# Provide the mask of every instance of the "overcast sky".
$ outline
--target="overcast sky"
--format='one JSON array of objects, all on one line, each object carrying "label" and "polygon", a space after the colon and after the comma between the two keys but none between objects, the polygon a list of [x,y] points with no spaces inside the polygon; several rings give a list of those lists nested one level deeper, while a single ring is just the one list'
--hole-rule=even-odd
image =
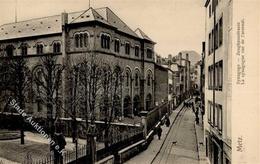
[{"label": "overcast sky", "polygon": [[[142,29],[146,34],[156,42],[155,51],[163,56],[170,54],[176,55],[179,51],[186,50],[193,50],[201,54],[201,43],[204,39],[204,16],[205,10],[203,6],[204,0],[91,0],[91,5],[93,8],[108,7],[114,11],[127,25],[134,30],[138,27]],[[88,4],[89,0],[17,0],[17,15],[18,21],[34,18],[58,14],[64,11],[68,12],[77,11],[88,9]],[[14,22],[15,18],[15,0],[0,0],[0,24]]]}]

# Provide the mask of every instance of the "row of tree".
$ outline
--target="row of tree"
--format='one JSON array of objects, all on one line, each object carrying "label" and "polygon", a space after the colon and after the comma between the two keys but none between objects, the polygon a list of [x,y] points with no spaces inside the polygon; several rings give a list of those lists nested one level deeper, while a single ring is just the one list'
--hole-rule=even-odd
[{"label": "row of tree", "polygon": [[[104,59],[99,58],[94,54],[87,54],[76,60],[72,60],[64,65],[58,62],[57,56],[49,55],[40,57],[38,63],[32,67],[29,65],[30,61],[23,57],[16,57],[0,58],[0,103],[5,104],[1,112],[8,110],[8,101],[10,101],[10,97],[15,98],[19,104],[20,107],[26,111],[36,100],[41,102],[47,108],[47,118],[49,123],[48,128],[49,133],[53,138],[56,127],[60,125],[55,123],[63,116],[72,118],[73,122],[72,133],[73,131],[73,141],[77,144],[77,127],[82,126],[88,136],[87,142],[92,148],[94,151],[94,137],[96,132],[95,127],[96,113],[102,114],[101,117],[105,123],[104,129],[105,135],[105,147],[109,147],[109,133],[111,126],[111,122],[117,117],[121,115],[121,107],[120,103],[122,91],[123,74],[122,70],[118,64],[114,62],[105,61]],[[21,144],[24,144],[24,135],[23,124],[21,127]],[[84,118],[86,121],[84,125],[77,122],[77,117]],[[94,152],[91,153],[94,159]]]}]

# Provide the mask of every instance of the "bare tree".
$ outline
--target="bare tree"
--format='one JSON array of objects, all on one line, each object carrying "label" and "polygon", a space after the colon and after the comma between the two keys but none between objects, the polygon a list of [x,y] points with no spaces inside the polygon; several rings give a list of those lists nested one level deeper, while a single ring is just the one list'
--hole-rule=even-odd
[{"label": "bare tree", "polygon": [[[29,96],[28,92],[31,85],[31,76],[29,68],[27,63],[28,63],[26,59],[22,56],[19,56],[15,57],[8,57],[2,58],[1,62],[0,66],[1,78],[0,80],[2,85],[1,86],[1,90],[5,90],[5,91],[9,92],[10,96],[13,96],[18,102],[20,108],[24,110],[25,110],[25,106],[26,100]],[[22,116],[21,117],[20,131],[21,135],[21,144],[24,144],[24,122]],[[6,107],[9,103],[7,100]]]},{"label": "bare tree", "polygon": [[105,124],[104,129],[105,134],[104,135],[105,141],[104,143],[106,148],[110,147],[109,146],[110,137],[109,133],[112,121],[113,121],[115,117],[119,114],[118,110],[120,110],[120,93],[120,89],[122,86],[122,71],[118,64],[114,66],[114,65],[110,63],[103,66],[102,83],[102,100],[100,103],[104,104],[102,106],[101,104],[104,114],[104,120]]},{"label": "bare tree", "polygon": [[[57,61],[57,57],[50,55],[46,56],[44,56],[40,58],[40,62],[34,67],[32,71],[33,75],[33,80],[37,87],[37,91],[40,98],[46,105],[47,107],[47,118],[49,121],[48,131],[52,139],[54,136],[55,127],[54,124],[54,120],[60,116],[60,110],[61,98],[60,94],[61,84],[61,79],[62,71],[64,70],[64,66],[62,64],[58,64]],[[53,114],[54,110],[54,107],[56,107],[55,113],[56,112],[55,118]]]},{"label": "bare tree", "polygon": [[[91,159],[93,164],[96,158],[95,156],[96,146],[94,138],[97,133],[95,123],[97,110],[99,107],[99,102],[101,90],[101,84],[102,70],[103,60],[98,58],[95,54],[88,54],[84,57],[79,59],[73,63],[71,67],[66,69],[69,71],[68,79],[69,87],[67,88],[68,96],[67,100],[69,105],[68,105],[72,110],[64,109],[65,112],[71,117],[73,121],[73,125],[72,129],[73,133],[73,138],[76,142],[76,148],[77,146],[77,129],[78,125],[83,127],[87,136],[87,145],[90,145],[91,153]],[[85,125],[79,124],[76,119],[78,114],[82,114],[85,119]],[[76,113],[80,111],[82,113]]]},{"label": "bare tree", "polygon": [[[25,109],[25,96],[28,95],[29,88],[31,85],[31,76],[30,71],[27,65],[27,60],[26,60],[22,57],[16,57],[18,58],[14,58],[12,63],[11,64],[11,72],[13,72],[13,79],[15,86],[15,96],[16,96],[21,109]],[[22,122],[21,123],[21,130],[20,128],[21,134],[21,144],[24,144],[24,123],[23,118],[21,118]]]}]

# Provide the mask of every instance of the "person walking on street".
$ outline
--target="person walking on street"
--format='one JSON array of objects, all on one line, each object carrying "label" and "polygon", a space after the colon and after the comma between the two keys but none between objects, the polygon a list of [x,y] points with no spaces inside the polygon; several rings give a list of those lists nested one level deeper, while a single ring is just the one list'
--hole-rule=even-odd
[{"label": "person walking on street", "polygon": [[159,125],[157,129],[158,140],[159,139],[160,140],[162,132],[162,129],[160,125]]},{"label": "person walking on street", "polygon": [[198,113],[199,115],[199,110],[200,109],[196,108],[195,117],[196,117],[195,122],[196,120],[196,124],[199,124],[199,118]]},{"label": "person walking on street", "polygon": [[166,126],[169,127],[170,125],[170,121],[169,117],[166,117]]}]

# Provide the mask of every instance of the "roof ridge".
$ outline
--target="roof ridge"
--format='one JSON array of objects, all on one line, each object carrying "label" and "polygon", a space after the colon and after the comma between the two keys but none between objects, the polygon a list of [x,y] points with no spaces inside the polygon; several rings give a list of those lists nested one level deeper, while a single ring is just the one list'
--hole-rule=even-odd
[{"label": "roof ridge", "polygon": [[34,18],[29,19],[16,22],[5,23],[5,24],[0,25],[0,27],[6,25],[16,24],[21,23],[28,22],[29,21],[42,19],[47,18],[60,16],[60,14],[55,14],[57,15],[46,16],[42,17]]},{"label": "roof ridge", "polygon": [[109,7],[104,7],[106,8],[116,16],[125,26],[126,24],[126,28],[127,27],[135,34],[136,34],[123,20],[112,11]]},{"label": "roof ridge", "polygon": [[[89,9],[88,7],[88,9],[83,11],[83,13],[82,13],[70,22],[71,23],[72,23],[84,14],[92,8],[91,6]],[[75,13],[77,13],[76,11]],[[82,11],[81,10],[81,12],[82,12]],[[80,13],[80,12],[79,11],[79,13]]]}]

